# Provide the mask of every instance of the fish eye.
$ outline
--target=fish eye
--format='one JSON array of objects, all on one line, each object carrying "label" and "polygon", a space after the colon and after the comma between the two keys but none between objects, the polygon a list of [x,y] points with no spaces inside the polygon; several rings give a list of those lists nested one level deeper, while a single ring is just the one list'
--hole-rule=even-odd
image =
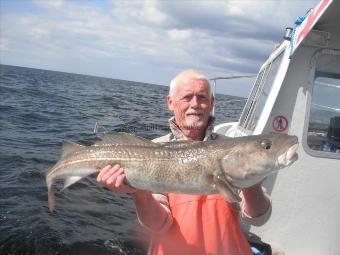
[{"label": "fish eye", "polygon": [[270,149],[272,144],[270,140],[262,140],[260,144],[261,144],[261,147],[267,150],[269,150]]}]

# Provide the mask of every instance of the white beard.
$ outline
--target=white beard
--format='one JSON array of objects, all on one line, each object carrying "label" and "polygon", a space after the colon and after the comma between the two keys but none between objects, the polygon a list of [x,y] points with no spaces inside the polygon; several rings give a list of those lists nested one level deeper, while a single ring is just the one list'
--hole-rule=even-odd
[{"label": "white beard", "polygon": [[204,119],[201,117],[197,117],[191,116],[188,118],[186,118],[185,123],[184,122],[185,127],[189,129],[194,128],[199,129],[205,127]]}]

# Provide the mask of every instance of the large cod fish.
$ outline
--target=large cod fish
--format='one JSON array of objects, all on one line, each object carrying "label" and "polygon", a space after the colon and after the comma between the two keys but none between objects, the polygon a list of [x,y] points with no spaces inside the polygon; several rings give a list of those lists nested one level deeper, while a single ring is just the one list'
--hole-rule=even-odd
[{"label": "large cod fish", "polygon": [[298,138],[294,136],[275,134],[250,136],[235,138],[226,138],[210,141],[186,141],[159,143],[155,143],[146,139],[125,133],[103,135],[101,140],[90,146],[83,146],[67,141],[63,141],[62,155],[59,161],[47,172],[46,179],[48,190],[48,200],[50,212],[54,210],[54,200],[52,186],[57,179],[64,179],[64,189],[85,177],[96,172],[104,166],[119,163],[125,171],[127,184],[135,188],[148,190],[159,193],[211,194],[220,193],[230,202],[241,201],[236,189],[249,187],[261,181],[272,172],[288,166],[297,159]]}]

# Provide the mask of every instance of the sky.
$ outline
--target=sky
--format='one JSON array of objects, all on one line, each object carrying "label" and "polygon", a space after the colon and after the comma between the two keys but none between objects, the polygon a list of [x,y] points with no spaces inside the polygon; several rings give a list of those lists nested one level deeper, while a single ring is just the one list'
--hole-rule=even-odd
[{"label": "sky", "polygon": [[[292,27],[297,16],[303,15],[311,8],[317,6],[318,0],[199,0],[147,0],[142,1],[130,0],[0,0],[0,63],[4,64],[99,76],[162,85],[168,85],[173,77],[183,69],[192,68],[200,70],[209,77],[256,74],[271,52],[275,44],[281,42],[286,27]],[[250,92],[254,78],[246,78],[218,82],[216,92],[246,97]]]}]

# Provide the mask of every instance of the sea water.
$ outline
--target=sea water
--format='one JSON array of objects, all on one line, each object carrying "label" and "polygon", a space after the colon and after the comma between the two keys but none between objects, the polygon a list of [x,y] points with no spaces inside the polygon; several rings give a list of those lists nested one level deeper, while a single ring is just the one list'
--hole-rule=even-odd
[{"label": "sea water", "polygon": [[[65,139],[87,145],[91,143],[98,134],[106,132],[128,132],[150,139],[169,133],[168,122],[170,115],[165,102],[169,87],[143,83],[36,69],[4,65],[0,65],[0,254],[25,255],[80,254],[84,255],[91,254],[144,254],[148,243],[148,233],[138,225],[133,203],[129,195],[112,192],[100,186],[93,177],[86,178],[61,193],[56,191],[56,211],[50,214],[47,205],[47,191],[44,174],[60,157],[61,140]],[[217,94],[216,99],[216,123],[237,121],[245,102],[244,98]]]}]

